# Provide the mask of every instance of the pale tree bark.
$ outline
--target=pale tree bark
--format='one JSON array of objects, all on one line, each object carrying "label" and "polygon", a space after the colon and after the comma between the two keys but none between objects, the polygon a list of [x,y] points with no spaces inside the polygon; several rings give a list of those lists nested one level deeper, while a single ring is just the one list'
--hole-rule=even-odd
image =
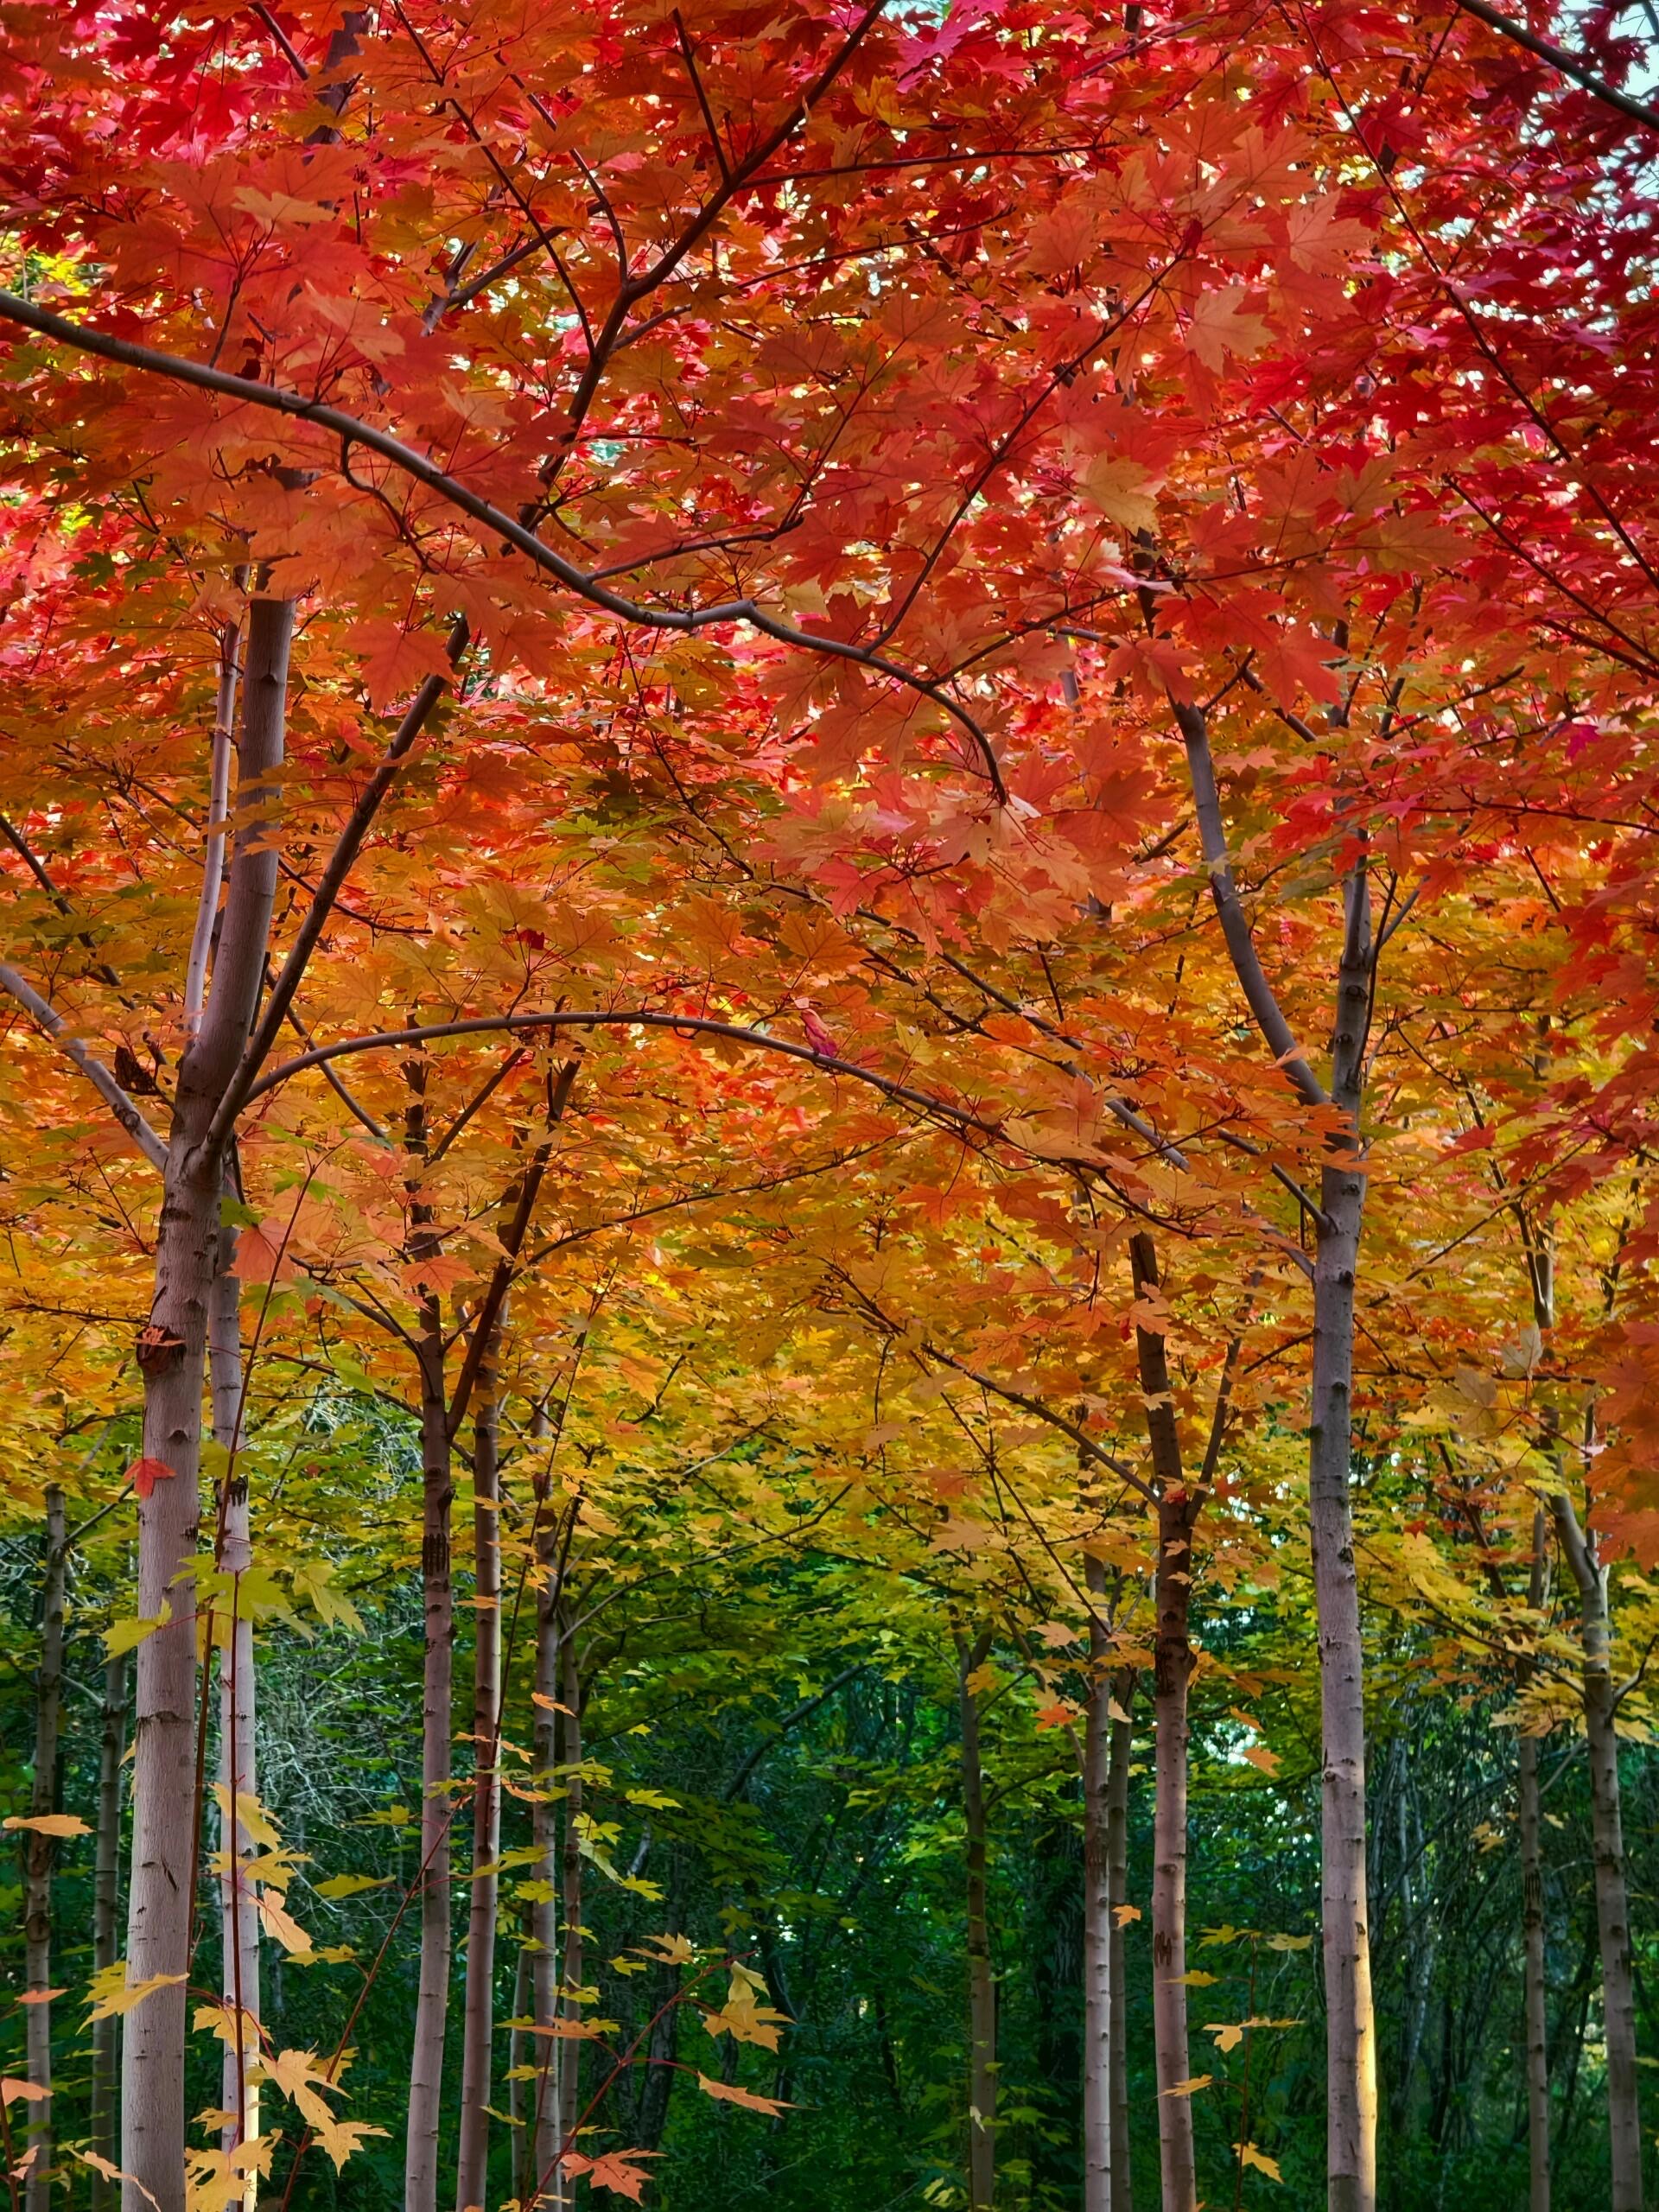
[{"label": "pale tree bark", "polygon": [[[551,2031],[557,2015],[558,1830],[552,1796],[558,1758],[557,1713],[561,1688],[560,1606],[563,1555],[561,1517],[547,1513],[551,1471],[543,1465],[534,1473],[538,1529],[535,1688],[532,1754],[536,1795],[531,1809],[537,1890],[530,1913],[531,2017],[543,2033],[533,2038],[537,2076],[529,2101],[524,2202],[530,2205],[543,2176],[551,2188],[558,2152],[556,2046]],[[537,1443],[548,1440],[552,1429],[544,1407],[537,1404],[531,1418],[531,1435]]]},{"label": "pale tree bark", "polygon": [[[559,1643],[563,1749],[565,1792],[561,1893],[563,1928],[561,2012],[565,2023],[575,2024],[582,2016],[576,1993],[582,1986],[584,1952],[581,1839],[583,1811],[582,1685],[574,1622],[568,1601],[562,1599],[559,1615]],[[582,2042],[576,2036],[564,2036],[557,2040],[558,2120],[557,2139],[561,2153],[574,2145],[579,2120]],[[569,2206],[574,2197],[574,2180],[561,2165],[554,2188],[557,2202]]]},{"label": "pale tree bark", "polygon": [[[1155,1789],[1152,1901],[1154,2053],[1159,2098],[1162,2212],[1196,2212],[1198,2202],[1191,2093],[1183,2086],[1191,2079],[1185,1956],[1189,1732],[1188,1688],[1193,1663],[1190,1639],[1192,1532],[1198,1503],[1185,1488],[1164,1334],[1137,1316],[1135,1336],[1147,1428],[1158,1502],[1154,1691]],[[1142,1234],[1130,1240],[1132,1272],[1138,1307],[1160,1289],[1156,1255],[1151,1236]]]},{"label": "pale tree bark", "polygon": [[[463,2066],[456,2201],[458,2212],[483,2212],[486,2196],[498,1878],[492,1871],[499,1849],[499,1727],[501,1656],[499,1440],[499,1407],[496,1350],[493,1342],[481,1355],[475,1384],[473,1456],[475,1618],[473,1727],[474,1755],[473,1858],[463,2019]],[[498,1325],[489,1324],[493,1340],[498,1337]]]},{"label": "pale tree bark", "polygon": [[[35,1998],[24,2007],[27,2078],[48,2094],[28,2105],[26,2212],[51,2212],[53,2152],[51,1986],[54,1839],[46,1833],[25,1832],[24,1850],[25,1989]],[[35,1737],[30,1815],[47,1816],[56,1811],[63,1683],[63,1656],[67,1543],[65,1493],[54,1484],[45,1491],[46,1523],[41,1604],[41,1648],[35,1683]]]},{"label": "pale tree bark", "polygon": [[1112,1719],[1108,1788],[1109,1901],[1111,1910],[1111,2026],[1110,2153],[1111,2183],[1110,2212],[1132,2212],[1132,2176],[1128,2126],[1127,2013],[1124,1925],[1119,1909],[1128,1903],[1128,1802],[1133,1727],[1130,1717],[1135,1677],[1127,1669],[1117,1676],[1116,1694],[1120,1716]]},{"label": "pale tree bark", "polygon": [[[99,1774],[94,1851],[92,1961],[94,1974],[106,1970],[119,1958],[119,1885],[122,1797],[121,1783],[129,1691],[130,1656],[124,1653],[106,1662],[100,1719]],[[91,2075],[90,2149],[113,2166],[118,2139],[117,2103],[121,2018],[116,2014],[93,2023]],[[111,2212],[117,2186],[109,2176],[92,2170],[92,2212]]]},{"label": "pale tree bark", "polygon": [[[223,1995],[238,2034],[223,2058],[222,2109],[235,2116],[222,2129],[222,2145],[230,2153],[260,2133],[260,2096],[254,2074],[260,2054],[257,2024],[261,2016],[259,1927],[256,1891],[242,1870],[260,1848],[240,1815],[239,1800],[257,1796],[256,1731],[257,1682],[252,1624],[239,1603],[240,1579],[253,1564],[249,1482],[241,1455],[245,1383],[240,1333],[240,1283],[232,1271],[237,1233],[228,1227],[221,1234],[219,1270],[213,1287],[209,1318],[208,1365],[214,1440],[226,1455],[220,1491],[218,1565],[233,1578],[230,1616],[219,1656],[220,1777],[226,1808],[219,1826],[225,1867],[219,1878]],[[251,2170],[246,2178],[243,2203],[251,2212],[257,2197],[258,2176]]]},{"label": "pale tree bark", "polygon": [[[1523,1732],[1517,1745],[1518,1821],[1522,1866],[1526,2068],[1529,2165],[1529,2212],[1551,2212],[1551,2107],[1547,2009],[1546,1940],[1541,1796],[1537,1738]],[[1529,1603],[1535,1612],[1541,1612],[1547,1597],[1547,1518],[1541,1505],[1534,1511]]]},{"label": "pale tree bark", "polygon": [[1369,875],[1363,850],[1344,881],[1344,938],[1338,973],[1329,1090],[1314,1075],[1263,970],[1231,867],[1205,716],[1199,708],[1171,702],[1182,735],[1212,897],[1236,977],[1255,1023],[1294,1093],[1309,1107],[1339,1106],[1352,1134],[1332,1146],[1321,1174],[1313,1273],[1313,1348],[1309,1436],[1310,1521],[1320,1664],[1322,1750],[1322,1948],[1326,1996],[1327,2212],[1376,2212],[1376,2037],[1370,1975],[1366,1835],[1363,1662],[1351,1500],[1354,1302],[1363,1217],[1365,1160],[1361,1123],[1370,1008],[1379,948],[1373,943]]},{"label": "pale tree bark", "polygon": [[1529,2179],[1529,2212],[1551,2212],[1551,2108],[1548,2036],[1541,1828],[1537,1738],[1522,1734],[1517,1746],[1518,1820],[1523,1885],[1524,2007]]},{"label": "pale tree bark", "polygon": [[969,2180],[970,2212],[989,2212],[995,2192],[995,2136],[997,2076],[995,1978],[989,1933],[988,1830],[977,1692],[969,1680],[988,1655],[992,1633],[985,1629],[970,1643],[964,1638],[958,1643],[963,1792],[966,1831],[966,1899],[969,2044]]},{"label": "pale tree bark", "polygon": [[[442,2076],[452,1948],[450,1802],[454,1620],[450,1531],[453,1485],[442,1306],[435,1291],[421,1296],[418,1326],[423,1470],[423,1592],[424,1629],[419,1970],[406,2130],[404,2212],[436,2212]],[[431,1207],[417,1195],[427,1147],[425,1062],[417,1057],[404,1068],[410,1096],[405,1120],[405,1147],[410,1160],[411,1262],[435,1256],[439,1246]]]},{"label": "pale tree bark", "polygon": [[1108,1580],[1103,1561],[1087,1557],[1084,1579],[1090,1599],[1090,1635],[1091,1672],[1085,1710],[1082,1778],[1084,1803],[1084,2022],[1083,2072],[1084,2212],[1116,2212],[1112,2101],[1115,2081],[1114,2029],[1116,2025],[1111,1879],[1110,1803],[1113,1679],[1107,1665],[1110,1643],[1103,1615]]},{"label": "pale tree bark", "polygon": [[[530,2112],[522,2071],[526,2065],[531,2040],[521,2028],[514,2026],[509,2031],[507,2109],[512,2134],[511,2186],[513,2196],[523,2205],[526,2201],[531,2132],[529,2124]],[[521,1935],[515,1962],[512,2012],[514,2021],[527,2018],[531,2000],[531,1954]]]},{"label": "pale tree bark", "polygon": [[237,832],[210,997],[197,1035],[181,1061],[167,1157],[151,1312],[138,1349],[145,1384],[144,1456],[169,1470],[139,1503],[138,1613],[161,1624],[137,1647],[133,1840],[127,1957],[132,1982],[166,1978],[128,2017],[124,2040],[123,2212],[184,2212],[186,1976],[189,1967],[197,1680],[194,1557],[199,1530],[202,1384],[210,1294],[217,1268],[222,1145],[208,1141],[248,1040],[264,968],[277,870],[278,771],[283,758],[287,674],[295,613],[291,602],[255,599],[248,617],[243,717],[238,751]]},{"label": "pale tree bark", "polygon": [[1602,1974],[1611,2181],[1611,2212],[1643,2212],[1643,2193],[1632,1952],[1624,1846],[1616,1719],[1619,1694],[1613,1682],[1606,1570],[1597,1556],[1595,1538],[1565,1494],[1556,1494],[1552,1507],[1558,1538],[1580,1595],[1581,1680],[1592,1797],[1595,1896]]},{"label": "pale tree bark", "polygon": [[241,625],[234,620],[221,628],[215,721],[211,741],[209,820],[198,908],[183,990],[186,1037],[194,1039],[199,1029],[204,1007],[212,945],[222,886],[234,734]]},{"label": "pale tree bark", "polygon": [[1344,889],[1344,924],[1332,1052],[1331,1099],[1347,1116],[1353,1135],[1322,1168],[1315,1262],[1310,1452],[1310,1516],[1320,1659],[1322,1745],[1322,1938],[1327,2013],[1327,2170],[1330,2212],[1372,2212],[1376,2198],[1376,2065],[1370,1955],[1363,1645],[1351,1497],[1355,1294],[1364,1199],[1365,1161],[1360,1124],[1375,959],[1369,879],[1363,856],[1351,871]]}]

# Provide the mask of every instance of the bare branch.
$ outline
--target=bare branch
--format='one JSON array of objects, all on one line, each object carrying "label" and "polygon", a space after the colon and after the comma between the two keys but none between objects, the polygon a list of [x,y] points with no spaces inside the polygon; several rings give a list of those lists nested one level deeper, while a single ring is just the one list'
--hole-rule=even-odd
[{"label": "bare branch", "polygon": [[1262,967],[1231,868],[1205,717],[1198,708],[1170,701],[1185,747],[1203,850],[1213,899],[1234,969],[1256,1025],[1290,1084],[1308,1105],[1328,1105],[1329,1096],[1296,1039]]}]

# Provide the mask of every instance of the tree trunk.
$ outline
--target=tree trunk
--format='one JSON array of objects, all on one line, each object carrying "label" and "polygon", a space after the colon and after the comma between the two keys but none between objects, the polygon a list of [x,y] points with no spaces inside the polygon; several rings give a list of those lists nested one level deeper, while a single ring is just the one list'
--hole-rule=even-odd
[{"label": "tree trunk", "polygon": [[1235,974],[1255,1024],[1298,1097],[1315,1109],[1335,1105],[1347,1116],[1351,1134],[1332,1146],[1322,1170],[1313,1275],[1313,1343],[1310,1425],[1310,1529],[1320,1660],[1322,1754],[1322,1945],[1326,2001],[1327,2212],[1376,2212],[1376,2037],[1369,1951],[1363,1652],[1350,1493],[1354,1302],[1363,1203],[1364,1140],[1360,1122],[1376,963],[1367,861],[1362,849],[1344,884],[1344,944],[1338,964],[1329,1091],[1319,1084],[1282,1012],[1255,950],[1249,918],[1233,874],[1204,709],[1171,701],[1184,741],[1211,894]]},{"label": "tree trunk", "polygon": [[1526,2077],[1529,2170],[1529,2212],[1550,2212],[1551,2188],[1550,2144],[1550,2093],[1548,2052],[1541,1833],[1536,1738],[1522,1735],[1517,1745],[1518,1815],[1522,1867]]},{"label": "tree trunk", "polygon": [[[219,1656],[220,1777],[227,1810],[220,1821],[226,1867],[219,1882],[224,1999],[238,2033],[223,2056],[222,2107],[235,2117],[222,2129],[222,2145],[228,2154],[260,2133],[259,2088],[252,2075],[259,2058],[260,1980],[259,1925],[255,1890],[242,1870],[260,1847],[239,1815],[238,1799],[257,1796],[255,1663],[252,1624],[236,1598]],[[237,1234],[228,1228],[221,1236],[220,1265],[213,1287],[209,1319],[208,1363],[215,1441],[228,1455],[223,1482],[219,1566],[238,1580],[252,1566],[248,1478],[240,1459],[245,1384],[240,1336],[239,1281],[231,1272]],[[250,2212],[257,2200],[258,2176],[249,2171],[243,2202]]]},{"label": "tree trunk", "polygon": [[[1551,2120],[1547,2009],[1546,1949],[1541,1821],[1537,1738],[1522,1733],[1517,1742],[1518,1822],[1522,1869],[1526,2075],[1529,2171],[1529,2212],[1551,2212]],[[1530,1603],[1535,1611],[1544,1604],[1547,1521],[1541,1505],[1535,1511]]]},{"label": "tree trunk", "polygon": [[[562,1876],[563,1937],[562,2015],[567,2022],[579,2021],[582,2011],[575,1993],[582,1985],[583,1950],[581,1827],[583,1804],[582,1717],[582,1688],[574,1630],[568,1605],[561,1605],[559,1618],[560,1674],[566,1796]],[[558,2142],[561,2152],[575,2144],[580,2114],[581,2040],[567,2036],[557,2041]],[[554,2190],[558,2202],[568,2205],[574,2197],[574,2181],[561,2166]]]},{"label": "tree trunk", "polygon": [[996,2085],[995,1994],[989,1932],[987,1827],[977,1695],[969,1680],[989,1652],[989,1630],[959,1645],[963,1785],[966,1833],[966,1898],[970,2049],[969,2137],[969,2212],[988,2212],[994,2199]]},{"label": "tree trunk", "polygon": [[[27,2145],[31,2159],[26,2185],[27,2212],[50,2212],[53,2140],[51,2005],[52,1880],[56,1843],[49,1834],[28,1832],[24,1847],[25,1987],[40,1996],[24,2008],[28,2080],[48,2093],[45,2100],[29,2103]],[[61,1714],[67,1540],[65,1494],[53,1484],[45,1491],[46,1525],[40,1666],[36,1675],[35,1735],[30,1813],[36,1817],[56,1811]]]},{"label": "tree trunk", "polygon": [[[516,2026],[510,2031],[508,2060],[508,2116],[512,2132],[511,2188],[513,2196],[522,2206],[527,2201],[530,2142],[529,2113],[521,2070],[525,2064],[529,2041],[523,2030]],[[516,2021],[526,2017],[531,2001],[530,1954],[527,1943],[520,1940],[515,1963],[512,2016]]]},{"label": "tree trunk", "polygon": [[1611,2175],[1611,2212],[1641,2212],[1643,2201],[1633,1973],[1615,1719],[1618,1700],[1611,1667],[1611,1634],[1605,1571],[1596,1556],[1593,1535],[1581,1527],[1570,1499],[1559,1494],[1554,1501],[1554,1516],[1562,1548],[1580,1591],[1582,1679],[1592,1815],[1595,1894],[1602,1974]]},{"label": "tree trunk", "polygon": [[475,1619],[473,1729],[474,1742],[473,1865],[464,2001],[461,2110],[456,2196],[457,2212],[484,2212],[487,2186],[498,1877],[479,1870],[493,1866],[499,1854],[500,1800],[497,1769],[501,1654],[498,1378],[494,1341],[483,1354],[477,1378],[473,1457]]},{"label": "tree trunk", "polygon": [[435,2212],[443,2066],[452,1946],[450,1824],[451,1727],[454,1626],[450,1526],[453,1496],[441,1309],[435,1294],[422,1300],[421,1352],[423,1533],[422,1559],[425,1638],[423,1700],[423,1803],[421,1829],[420,1960],[406,2138],[404,2212]]},{"label": "tree trunk", "polygon": [[1084,2212],[1115,2212],[1112,2105],[1115,2076],[1114,2056],[1115,2001],[1111,1878],[1110,1804],[1113,1681],[1105,1664],[1110,1644],[1100,1614],[1108,1580],[1103,1562],[1085,1558],[1085,1580],[1090,1597],[1090,1640],[1092,1672],[1085,1713],[1083,1767],[1084,1822],[1084,2025],[1083,2062]]},{"label": "tree trunk", "polygon": [[1117,1978],[1122,1944],[1113,1913],[1113,1770],[1115,1677],[1105,1671],[1110,1643],[1102,1615],[1106,1592],[1106,1569],[1099,1560],[1084,1556],[1084,1580],[1089,1588],[1090,1703],[1084,1721],[1084,2212],[1117,2212],[1117,2139],[1113,2106],[1120,2070],[1117,2042],[1123,2011]]},{"label": "tree trunk", "polygon": [[[1188,1687],[1192,1667],[1190,1637],[1192,1531],[1199,1503],[1185,1490],[1165,1338],[1162,1332],[1137,1317],[1135,1332],[1145,1419],[1159,1503],[1154,1692],[1155,1781],[1153,1899],[1154,2012],[1163,2212],[1195,2212],[1198,2202],[1191,2093],[1179,2088],[1191,2078],[1185,1983],[1185,1934],[1188,1773]],[[1141,1233],[1129,1243],[1133,1281],[1138,1307],[1160,1288],[1155,1249],[1151,1236]]]},{"label": "tree trunk", "polygon": [[[94,1974],[105,1971],[119,1958],[119,1887],[122,1763],[125,1748],[125,1719],[128,1700],[129,1656],[124,1653],[106,1663],[101,1718],[94,1852],[92,1961]],[[114,2165],[118,2139],[116,2097],[119,2058],[119,2014],[93,2023],[91,2071],[90,2150]],[[115,2182],[93,2169],[92,2195],[92,2212],[111,2212],[115,2199]]]},{"label": "tree trunk", "polygon": [[[556,2046],[551,2031],[557,2014],[558,1842],[555,1805],[551,1798],[558,1756],[556,1704],[560,1701],[560,1530],[558,1518],[547,1519],[548,1471],[541,1468],[536,1475],[539,1524],[533,1740],[533,1772],[537,1794],[531,1810],[537,1889],[531,1908],[531,2018],[546,2032],[533,2038],[537,2077],[530,2101],[527,2161],[531,2181],[524,2192],[526,2206],[534,2204],[537,2187],[552,2189],[558,2150]],[[543,1408],[532,1415],[531,1436],[545,1440],[550,1427]]]},{"label": "tree trunk", "polygon": [[179,1068],[155,1265],[153,1304],[137,1351],[145,1384],[143,1457],[166,1468],[138,1504],[138,1613],[162,1623],[137,1647],[132,1858],[127,1956],[130,1982],[167,1978],[128,2018],[124,2042],[123,2212],[184,2212],[186,1985],[193,1933],[188,1924],[196,1817],[194,1749],[197,1686],[194,1554],[199,1528],[202,1384],[209,1300],[217,1268],[221,1163],[208,1137],[247,1040],[265,965],[278,861],[276,772],[283,760],[287,671],[295,613],[291,602],[255,599],[249,608],[233,856],[208,1007]]},{"label": "tree trunk", "polygon": [[1353,1135],[1322,1168],[1315,1263],[1310,1453],[1310,1519],[1319,1648],[1322,1727],[1322,1942],[1327,2014],[1327,2170],[1329,2212],[1375,2212],[1376,2076],[1369,1942],[1363,1646],[1350,1494],[1355,1289],[1364,1198],[1363,1147],[1360,1122],[1373,965],[1369,882],[1363,859],[1349,874],[1332,1049],[1332,1101],[1350,1116]]},{"label": "tree trunk", "polygon": [[1112,1720],[1109,1777],[1109,1900],[1112,1913],[1111,1945],[1111,2212],[1132,2212],[1131,2155],[1129,2144],[1127,2063],[1127,1984],[1124,1963],[1124,1929],[1116,1909],[1127,1903],[1129,1770],[1132,1756],[1133,1721],[1128,1718],[1134,1690],[1134,1675],[1124,1669],[1116,1679],[1116,1694],[1122,1718]]}]

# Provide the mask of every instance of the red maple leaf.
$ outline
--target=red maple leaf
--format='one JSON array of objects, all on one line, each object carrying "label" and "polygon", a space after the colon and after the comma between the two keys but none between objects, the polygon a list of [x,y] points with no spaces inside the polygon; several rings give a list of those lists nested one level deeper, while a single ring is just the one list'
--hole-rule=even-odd
[{"label": "red maple leaf", "polygon": [[139,1499],[146,1499],[151,1495],[156,1481],[175,1478],[176,1471],[165,1462],[154,1457],[140,1457],[132,1463],[128,1471],[129,1478]]}]

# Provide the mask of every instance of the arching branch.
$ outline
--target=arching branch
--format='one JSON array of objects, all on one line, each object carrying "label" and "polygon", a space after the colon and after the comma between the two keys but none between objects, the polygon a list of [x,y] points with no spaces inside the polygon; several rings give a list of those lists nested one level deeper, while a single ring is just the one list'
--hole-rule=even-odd
[{"label": "arching branch", "polygon": [[365,1051],[416,1046],[460,1036],[565,1028],[639,1027],[718,1037],[801,1061],[830,1073],[857,1080],[897,1102],[912,1106],[957,1130],[990,1137],[1001,1136],[1002,1125],[855,1064],[742,1025],[694,1015],[642,1008],[535,1013],[472,1017],[341,1039],[278,1065],[252,1085],[244,1103],[251,1103],[297,1074],[336,1058]]},{"label": "arching branch", "polygon": [[934,702],[965,732],[980,754],[997,803],[1006,804],[1007,794],[995,748],[982,726],[938,682],[907,668],[868,646],[804,629],[772,615],[749,598],[685,609],[650,607],[620,594],[547,545],[532,530],[473,491],[403,440],[346,411],[281,386],[267,385],[75,323],[9,291],[0,290],[0,317],[74,349],[129,368],[223,396],[327,431],[341,441],[342,462],[353,444],[374,454],[519,552],[584,601],[624,622],[655,631],[694,634],[710,628],[741,625],[797,650],[855,663]]}]

